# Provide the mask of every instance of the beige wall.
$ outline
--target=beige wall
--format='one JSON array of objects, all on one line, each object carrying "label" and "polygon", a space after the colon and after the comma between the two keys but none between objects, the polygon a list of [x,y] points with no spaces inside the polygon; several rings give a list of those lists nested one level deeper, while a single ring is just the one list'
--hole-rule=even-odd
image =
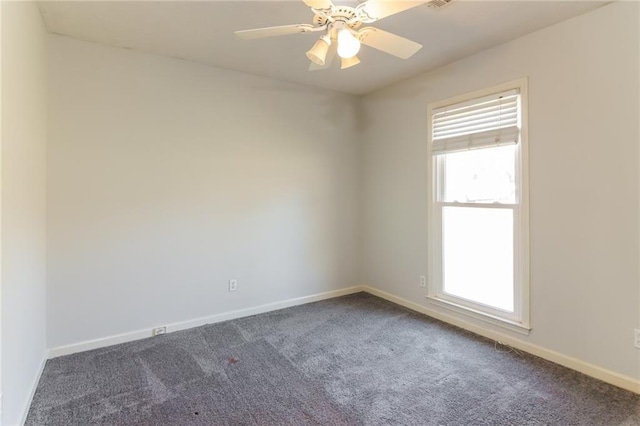
[{"label": "beige wall", "polygon": [[[50,142],[48,154],[48,345],[55,347],[329,291],[359,284],[359,146],[356,134],[356,98],[169,58],[98,45],[58,36],[50,36]],[[238,292],[228,293],[228,279],[238,279]]]},{"label": "beige wall", "polygon": [[640,351],[633,347],[633,328],[639,328],[638,234],[639,108],[638,3],[618,2],[379,91],[363,99],[365,130],[363,142],[364,283],[425,306],[425,290],[419,287],[419,275],[427,275],[427,186],[430,182],[426,172],[427,104],[523,77],[529,78],[529,116],[531,283],[531,321],[533,329],[529,337],[513,336],[629,377],[640,378]]},{"label": "beige wall", "polygon": [[2,365],[3,425],[16,425],[22,420],[46,352],[45,331],[45,217],[47,105],[46,33],[36,4],[29,2],[2,2],[2,77],[1,188],[2,216],[1,223],[2,273],[1,302],[2,322]]}]

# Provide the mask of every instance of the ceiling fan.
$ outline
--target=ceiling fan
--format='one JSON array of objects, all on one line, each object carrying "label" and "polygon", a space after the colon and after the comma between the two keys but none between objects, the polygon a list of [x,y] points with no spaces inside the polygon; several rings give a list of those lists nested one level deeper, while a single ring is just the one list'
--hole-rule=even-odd
[{"label": "ceiling fan", "polygon": [[[321,36],[306,54],[311,61],[310,70],[319,70],[329,68],[336,54],[341,58],[341,69],[349,68],[360,63],[357,55],[362,44],[379,50],[403,59],[407,59],[417,52],[423,45],[388,32],[370,26],[360,27],[364,24],[369,24],[384,18],[431,1],[366,0],[355,7],[333,5],[332,0],[303,0],[306,5],[310,7],[314,14],[313,24],[298,24],[234,31],[237,36],[244,39],[253,39],[302,33],[312,33],[321,32]],[[447,3],[452,0],[430,0],[435,3]]]}]

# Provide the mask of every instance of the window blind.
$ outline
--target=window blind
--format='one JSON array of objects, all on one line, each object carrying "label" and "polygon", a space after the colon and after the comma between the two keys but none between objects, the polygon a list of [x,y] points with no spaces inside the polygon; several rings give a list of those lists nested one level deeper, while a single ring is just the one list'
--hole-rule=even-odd
[{"label": "window blind", "polygon": [[520,131],[519,126],[519,116],[520,102],[518,89],[492,95],[436,109],[432,114],[432,154],[436,155],[488,147],[518,144]]}]

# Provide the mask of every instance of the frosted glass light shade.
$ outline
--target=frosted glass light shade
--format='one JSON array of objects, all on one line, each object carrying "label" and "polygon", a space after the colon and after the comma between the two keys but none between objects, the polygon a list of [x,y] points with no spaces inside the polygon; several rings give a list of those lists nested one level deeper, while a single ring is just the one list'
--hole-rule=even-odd
[{"label": "frosted glass light shade", "polygon": [[360,61],[358,57],[354,55],[353,57],[349,58],[342,58],[341,63],[341,69],[346,69],[356,65],[360,63]]},{"label": "frosted glass light shade", "polygon": [[361,44],[357,38],[353,36],[349,29],[343,27],[338,33],[337,39],[338,45],[337,52],[340,57],[344,59],[352,58],[359,52]]},{"label": "frosted glass light shade", "polygon": [[330,38],[326,36],[323,36],[318,39],[314,45],[306,54],[306,55],[311,61],[320,66],[325,66],[325,61],[329,47],[331,44]]}]

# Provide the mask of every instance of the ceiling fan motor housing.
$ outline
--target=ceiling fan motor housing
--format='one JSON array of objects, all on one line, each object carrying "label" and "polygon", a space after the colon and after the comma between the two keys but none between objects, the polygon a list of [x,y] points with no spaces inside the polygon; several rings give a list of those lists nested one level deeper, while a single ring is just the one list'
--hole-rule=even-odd
[{"label": "ceiling fan motor housing", "polygon": [[357,17],[356,9],[348,6],[336,6],[332,11],[330,15],[331,21],[328,16],[324,14],[320,14],[316,13],[313,20],[313,24],[316,26],[332,25],[332,21],[339,22],[337,21],[344,22],[345,25],[352,29],[356,29],[362,25],[361,21],[357,19],[353,19]]}]

